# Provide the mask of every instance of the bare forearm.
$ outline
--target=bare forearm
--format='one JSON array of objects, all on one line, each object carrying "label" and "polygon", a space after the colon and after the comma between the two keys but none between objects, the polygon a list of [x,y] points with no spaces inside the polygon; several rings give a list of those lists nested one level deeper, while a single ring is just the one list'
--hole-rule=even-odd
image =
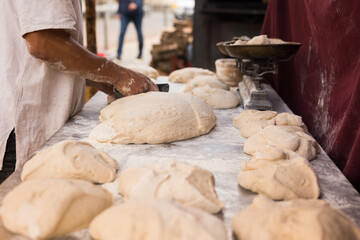
[{"label": "bare forearm", "polygon": [[103,82],[111,84],[114,84],[114,80],[119,77],[114,75],[117,74],[122,75],[122,68],[105,58],[97,56],[89,51],[72,38],[69,34],[62,30],[49,30],[45,31],[30,33],[25,37],[28,43],[29,52],[35,57],[44,61],[54,68],[83,78],[87,78],[99,82]]},{"label": "bare forearm", "polygon": [[136,94],[149,91],[156,91],[158,90],[156,86],[150,79],[143,75],[122,67],[108,60],[90,52],[71,37],[68,33],[63,30],[42,30],[44,31],[33,32],[26,35],[25,36],[28,46],[29,53],[35,57],[45,62],[50,66],[60,71],[72,74],[80,77],[89,79],[96,82],[100,82],[113,85],[125,96]]}]

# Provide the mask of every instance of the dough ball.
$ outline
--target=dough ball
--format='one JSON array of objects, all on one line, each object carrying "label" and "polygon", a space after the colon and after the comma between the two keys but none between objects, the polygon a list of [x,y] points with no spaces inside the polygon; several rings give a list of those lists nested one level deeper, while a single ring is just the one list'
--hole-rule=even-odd
[{"label": "dough ball", "polygon": [[153,79],[157,79],[159,76],[159,74],[157,70],[150,66],[139,64],[127,64],[129,65],[125,65],[125,67],[130,69],[134,71],[142,74],[148,77]]},{"label": "dough ball", "polygon": [[288,159],[287,156],[287,154],[281,149],[271,145],[267,145],[262,151],[256,151],[252,157],[253,160],[259,160],[272,161],[284,159]]},{"label": "dough ball", "polygon": [[267,35],[258,35],[260,36],[256,36],[251,39],[246,43],[249,45],[255,45],[270,44],[270,42],[268,38],[267,39]]},{"label": "dough ball", "polygon": [[193,89],[197,87],[208,86],[212,88],[216,88],[225,90],[229,90],[229,87],[225,84],[219,81],[217,77],[216,76],[212,76],[200,75],[189,81],[185,86],[184,92],[189,92]]},{"label": "dough ball", "polygon": [[307,129],[300,116],[289,113],[278,113],[274,111],[245,110],[245,111],[241,113],[233,119],[234,126],[238,128],[240,132],[243,137],[250,137],[264,128],[271,125],[280,125],[287,129],[291,131],[299,131],[303,132],[308,133]]},{"label": "dough ball", "polygon": [[263,196],[256,196],[253,201],[252,204],[235,216],[232,223],[233,230],[239,239],[254,240],[264,239],[271,240],[285,239],[302,240],[324,240],[336,240],[340,239],[353,240],[360,239],[360,231],[352,221],[341,212],[331,207],[330,204],[322,200],[307,200],[299,199],[283,202],[274,202]]},{"label": "dough ball", "polygon": [[130,201],[115,206],[106,210],[98,216],[91,222],[89,230],[92,237],[97,240],[129,239],[136,240],[182,240],[186,239],[217,240],[227,240],[227,235],[226,230],[221,220],[214,216],[201,210],[162,200],[145,200],[143,201]]},{"label": "dough ball", "polygon": [[272,161],[284,159],[289,159],[294,158],[300,156],[300,155],[292,151],[288,150],[283,150],[275,146],[271,145],[267,145],[263,150],[257,151],[256,151],[252,157],[253,160],[259,160]]},{"label": "dough ball", "polygon": [[187,67],[182,69],[173,71],[169,76],[169,81],[179,83],[186,83],[192,79],[198,76],[202,75],[209,76],[214,76],[215,78],[216,74],[215,73],[209,70],[200,68],[191,67]]},{"label": "dough ball", "polygon": [[218,198],[214,188],[215,184],[215,180],[212,173],[199,167],[180,162],[171,162],[169,163],[159,163],[146,168],[133,168],[123,171],[119,177],[119,192],[127,199],[133,200],[136,199],[151,199],[156,198],[172,200],[192,207],[196,207],[211,213],[217,213],[224,207],[224,203],[218,200]]},{"label": "dough ball", "polygon": [[211,107],[202,100],[189,94],[166,92],[150,92],[148,93],[131,96],[119,99],[103,109],[100,114],[100,120],[104,122],[95,127],[89,137],[94,140],[101,142],[105,142],[123,144],[135,143],[136,144],[146,143],[153,144],[165,143],[182,140],[199,136],[207,133],[216,125],[216,117]]},{"label": "dough ball", "polygon": [[302,127],[304,124],[302,120],[302,117],[299,116],[294,114],[288,113],[284,112],[286,113],[280,113],[276,115],[275,119],[276,125],[284,125],[297,126]]},{"label": "dough ball", "polygon": [[[256,154],[252,160],[242,162],[242,169],[238,176],[238,182],[241,186],[254,192],[263,194],[274,200],[287,200],[297,198],[313,199],[318,198],[320,192],[316,176],[309,163],[307,160],[299,156],[293,158],[287,159],[287,155],[280,150],[273,147],[271,147],[260,154]],[[269,157],[261,157],[268,153]]]},{"label": "dough ball", "polygon": [[59,178],[80,179],[95,183],[104,183],[113,181],[116,177],[116,171],[119,167],[118,162],[102,151],[96,149],[88,143],[70,140],[66,140],[58,143],[49,148],[43,150],[38,153],[25,164],[22,171],[21,178],[23,181],[32,179],[43,178]]},{"label": "dough ball", "polygon": [[10,232],[6,230],[2,224],[0,227],[0,239],[2,240],[13,239],[15,239],[11,237],[11,233],[8,233]]},{"label": "dough ball", "polygon": [[240,99],[236,93],[231,91],[224,90],[222,89],[212,88],[208,86],[202,86],[204,87],[200,87],[194,88],[191,92],[191,94],[195,96],[200,98],[210,105],[213,109],[227,109],[234,108],[239,105],[240,101]]},{"label": "dough ball", "polygon": [[248,154],[253,155],[257,151],[262,151],[268,145],[273,145],[283,150],[289,150],[293,151],[297,153],[301,156],[309,160],[313,160],[320,151],[320,148],[316,141],[309,135],[303,132],[297,131],[297,130],[302,128],[295,126],[267,126],[259,132],[253,135],[245,141],[244,148],[244,152]]},{"label": "dough ball", "polygon": [[319,145],[313,137],[303,132],[296,132],[296,134],[300,136],[300,143],[299,147],[296,152],[297,153],[301,156],[302,156],[309,160],[313,160],[316,157],[317,153],[320,153],[321,149]]},{"label": "dough ball", "polygon": [[246,41],[240,39],[236,40],[233,44],[234,45],[246,45],[247,41]]},{"label": "dough ball", "polygon": [[237,40],[233,45],[260,45],[277,44],[285,44],[287,43],[282,40],[277,38],[268,38],[267,35],[260,35],[254,37],[248,41]]},{"label": "dough ball", "polygon": [[302,132],[307,134],[308,135],[309,133],[307,129],[306,125],[299,126],[283,125],[275,125],[279,127],[280,127],[285,130],[292,132]]},{"label": "dough ball", "polygon": [[277,114],[277,112],[273,111],[269,111],[249,110],[245,110],[245,111],[241,113],[236,117],[233,120],[233,125],[240,130],[241,135],[246,138],[251,136],[258,132],[264,128],[270,125],[275,125],[275,118]]},{"label": "dough ball", "polygon": [[48,179],[35,179],[23,182],[6,195],[2,203],[1,214],[2,220],[4,225],[9,231],[27,236],[32,239],[47,239],[69,233],[87,227],[93,218],[102,211],[112,205],[112,196],[105,189],[82,180]]}]

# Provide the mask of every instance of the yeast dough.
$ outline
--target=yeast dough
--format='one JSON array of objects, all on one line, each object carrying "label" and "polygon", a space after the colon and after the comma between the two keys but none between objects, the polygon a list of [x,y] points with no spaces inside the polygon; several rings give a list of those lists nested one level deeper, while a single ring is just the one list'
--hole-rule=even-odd
[{"label": "yeast dough", "polygon": [[142,201],[129,201],[125,203],[114,206],[106,210],[94,219],[90,225],[89,231],[93,239],[100,240],[128,239],[135,240],[188,240],[192,239],[207,240],[227,240],[227,235],[225,227],[220,219],[208,213],[201,210],[162,200],[146,200]]},{"label": "yeast dough", "polygon": [[245,111],[241,113],[233,119],[233,123],[235,127],[239,129],[242,136],[247,138],[253,135],[268,126],[273,125],[296,127],[297,130],[307,133],[307,129],[300,116],[294,114],[288,113],[278,113],[274,111],[245,110]]},{"label": "yeast dough", "polygon": [[94,128],[89,137],[94,140],[101,142],[105,142],[123,144],[135,143],[136,144],[146,143],[153,144],[166,143],[196,137],[208,133],[215,125],[216,121],[216,117],[210,106],[202,100],[190,94],[183,93],[163,92],[151,92],[127,97],[119,99],[103,109],[102,108],[99,119],[103,122]]},{"label": "yeast dough", "polygon": [[241,167],[241,171],[238,176],[238,182],[241,186],[254,192],[261,193],[274,200],[286,200],[298,198],[311,199],[315,199],[319,197],[320,191],[316,175],[314,171],[307,160],[299,156],[295,153],[285,152],[280,149],[273,146],[269,146],[263,151],[256,152],[250,161],[243,161]]},{"label": "yeast dough", "polygon": [[216,77],[216,74],[213,72],[209,70],[201,68],[189,67],[173,71],[169,76],[169,81],[179,83],[186,83],[192,79],[193,79],[198,76],[212,76]]},{"label": "yeast dough", "polygon": [[219,81],[217,77],[218,76],[213,76],[201,75],[192,79],[186,83],[184,90],[184,92],[191,92],[191,90],[197,87],[208,86],[212,88],[216,88],[225,90],[229,90],[229,87],[225,84]]},{"label": "yeast dough", "polygon": [[1,215],[4,226],[12,232],[24,235],[32,239],[47,239],[65,234],[87,227],[94,217],[112,204],[112,195],[103,188],[81,180],[51,179],[35,179],[23,182],[7,194],[2,202]]},{"label": "yeast dough", "polygon": [[335,209],[328,203],[322,200],[309,200],[299,199],[283,202],[274,202],[263,196],[256,196],[253,201],[252,204],[235,216],[232,223],[233,230],[239,239],[254,240],[264,239],[269,240],[289,239],[296,240],[337,240],[341,239],[352,240],[356,240],[360,239],[360,231],[352,221],[340,211]]},{"label": "yeast dough", "polygon": [[116,177],[116,171],[119,167],[118,162],[102,151],[96,149],[88,143],[69,140],[65,140],[55,144],[51,147],[43,150],[38,153],[25,164],[21,174],[21,178],[23,181],[32,179],[45,178],[57,178],[80,179],[96,183],[104,183],[113,181]]},{"label": "yeast dough", "polygon": [[198,97],[202,99],[206,102],[214,109],[227,109],[234,108],[239,105],[240,101],[240,99],[235,92],[225,90],[216,88],[212,88],[206,85],[207,86],[198,87],[194,88],[191,92],[191,94]]},{"label": "yeast dough", "polygon": [[122,172],[119,177],[119,192],[127,199],[133,200],[136,199],[153,199],[155,198],[172,200],[188,206],[199,208],[211,213],[217,213],[224,207],[224,203],[218,200],[215,190],[215,180],[212,173],[199,167],[180,162],[174,162],[170,161],[165,163],[158,163],[149,167],[137,168],[131,168]]},{"label": "yeast dough", "polygon": [[264,150],[267,145],[273,145],[283,150],[289,150],[293,151],[297,153],[301,156],[309,160],[313,160],[320,151],[320,147],[316,141],[309,135],[303,132],[301,127],[296,126],[292,126],[270,125],[259,131],[255,134],[250,137],[245,141],[244,148],[244,152],[248,154],[253,155],[256,151],[260,151]]}]

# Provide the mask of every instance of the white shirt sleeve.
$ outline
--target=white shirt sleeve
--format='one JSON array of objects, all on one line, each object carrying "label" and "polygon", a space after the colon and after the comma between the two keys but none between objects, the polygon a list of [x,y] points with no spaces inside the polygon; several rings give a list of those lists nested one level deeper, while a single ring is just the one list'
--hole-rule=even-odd
[{"label": "white shirt sleeve", "polygon": [[63,29],[73,34],[76,30],[75,26],[77,19],[75,9],[72,0],[15,0],[17,4],[19,25],[20,25],[21,35],[23,36],[28,33],[41,30],[50,29]]}]

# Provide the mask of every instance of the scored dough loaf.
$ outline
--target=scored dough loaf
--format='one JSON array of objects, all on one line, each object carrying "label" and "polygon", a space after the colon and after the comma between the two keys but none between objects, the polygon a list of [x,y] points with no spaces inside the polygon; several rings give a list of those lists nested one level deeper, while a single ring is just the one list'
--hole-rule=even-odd
[{"label": "scored dough loaf", "polygon": [[225,90],[229,90],[229,87],[225,84],[219,81],[217,77],[215,76],[200,75],[187,82],[184,89],[184,92],[191,92],[194,88],[199,87],[206,86],[206,85],[212,88],[216,88]]},{"label": "scored dough loaf", "polygon": [[214,187],[215,181],[213,174],[206,170],[199,167],[180,162],[173,162],[171,161],[166,163],[158,163],[149,167],[128,169],[122,172],[119,177],[119,191],[125,198],[130,200],[141,199],[151,199],[155,198],[172,200],[193,207],[199,208],[211,213],[217,213],[224,207],[224,203],[219,201]]},{"label": "scored dough loaf", "polygon": [[47,239],[65,234],[87,227],[93,218],[102,211],[112,205],[112,198],[111,194],[101,187],[82,180],[50,179],[35,179],[23,182],[6,195],[2,203],[1,216],[4,226],[12,232],[21,234],[33,239]]},{"label": "scored dough loaf", "polygon": [[183,240],[187,239],[216,240],[227,240],[227,235],[225,227],[220,219],[204,211],[164,200],[146,200],[142,201],[129,201],[125,203],[114,206],[106,210],[98,216],[91,222],[89,230],[91,237],[96,240],[109,240],[120,239],[143,240]]},{"label": "scored dough loaf", "polygon": [[103,109],[102,109],[99,117],[102,123],[94,128],[89,137],[94,140],[101,142],[106,142],[124,144],[134,143],[137,144],[145,143],[154,144],[165,143],[182,140],[199,136],[207,133],[216,125],[216,117],[211,107],[202,100],[190,94],[167,92],[150,92],[148,93],[131,96],[119,99]]},{"label": "scored dough loaf", "polygon": [[43,178],[59,178],[80,179],[95,183],[104,183],[113,181],[116,177],[116,171],[119,167],[118,162],[102,151],[96,149],[88,143],[69,140],[65,140],[55,144],[51,147],[43,150],[38,153],[25,164],[21,174],[21,178],[23,181],[32,179]]},{"label": "scored dough loaf", "polygon": [[237,94],[231,91],[224,90],[222,89],[212,88],[208,86],[204,86],[200,87],[197,87],[192,90],[191,93],[193,95],[200,98],[210,105],[213,109],[227,109],[234,108],[239,105],[240,101],[240,99],[237,95]]},{"label": "scored dough loaf", "polygon": [[322,200],[309,200],[299,199],[283,202],[274,202],[262,195],[255,197],[251,205],[237,214],[232,221],[232,226],[233,230],[239,239],[254,240],[264,239],[269,240],[290,239],[297,240],[337,240],[341,239],[352,240],[356,240],[360,239],[360,231],[352,221],[348,217],[338,210],[331,207],[330,204]]},{"label": "scored dough loaf", "polygon": [[182,69],[173,71],[169,76],[169,81],[179,83],[186,83],[192,79],[193,79],[198,76],[203,75],[208,76],[212,76],[216,77],[216,74],[213,72],[209,70],[200,68],[191,67],[187,67]]},{"label": "scored dough loaf", "polygon": [[273,145],[283,150],[289,150],[293,151],[297,153],[301,156],[309,160],[313,160],[320,151],[320,148],[316,141],[309,135],[303,132],[299,131],[299,127],[293,126],[270,125],[253,135],[245,141],[244,146],[244,152],[248,154],[253,155],[257,151],[265,150],[263,149],[268,145]]},{"label": "scored dough loaf", "polygon": [[307,160],[290,151],[285,152],[274,146],[267,146],[264,151],[256,152],[252,160],[242,162],[242,169],[238,176],[238,182],[241,186],[254,192],[261,193],[274,200],[287,200],[297,198],[313,199],[318,198],[320,191],[315,173]]}]

